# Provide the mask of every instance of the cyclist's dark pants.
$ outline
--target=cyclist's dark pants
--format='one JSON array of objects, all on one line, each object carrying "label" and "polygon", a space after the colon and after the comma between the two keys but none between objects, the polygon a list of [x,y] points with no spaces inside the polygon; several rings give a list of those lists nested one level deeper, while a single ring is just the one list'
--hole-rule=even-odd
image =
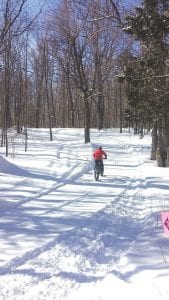
[{"label": "cyclist's dark pants", "polygon": [[101,172],[102,176],[104,172],[104,167],[103,160],[95,160],[95,167],[98,163],[99,161],[101,164]]}]

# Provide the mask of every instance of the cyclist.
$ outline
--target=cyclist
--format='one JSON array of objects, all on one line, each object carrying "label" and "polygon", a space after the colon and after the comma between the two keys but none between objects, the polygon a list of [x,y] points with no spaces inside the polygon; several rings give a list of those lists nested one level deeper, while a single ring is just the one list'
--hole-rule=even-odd
[{"label": "cyclist", "polygon": [[103,151],[101,146],[93,152],[93,157],[95,162],[95,166],[99,163],[97,162],[101,162],[101,175],[102,177],[104,173],[104,169],[103,158],[106,159],[107,159],[107,155],[105,151]]}]

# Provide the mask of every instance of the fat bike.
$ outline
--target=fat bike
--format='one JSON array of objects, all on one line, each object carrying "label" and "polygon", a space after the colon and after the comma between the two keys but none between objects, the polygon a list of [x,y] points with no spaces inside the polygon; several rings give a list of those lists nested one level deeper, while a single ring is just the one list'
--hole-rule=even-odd
[{"label": "fat bike", "polygon": [[94,177],[96,181],[99,179],[99,176],[103,176],[103,165],[102,161],[98,161],[95,163],[94,170]]}]

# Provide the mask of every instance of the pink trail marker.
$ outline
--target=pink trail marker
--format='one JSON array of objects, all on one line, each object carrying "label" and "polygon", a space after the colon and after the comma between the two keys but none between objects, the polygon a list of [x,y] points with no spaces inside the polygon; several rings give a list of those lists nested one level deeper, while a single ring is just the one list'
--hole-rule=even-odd
[{"label": "pink trail marker", "polygon": [[161,217],[164,233],[167,234],[169,237],[169,212],[161,212]]}]

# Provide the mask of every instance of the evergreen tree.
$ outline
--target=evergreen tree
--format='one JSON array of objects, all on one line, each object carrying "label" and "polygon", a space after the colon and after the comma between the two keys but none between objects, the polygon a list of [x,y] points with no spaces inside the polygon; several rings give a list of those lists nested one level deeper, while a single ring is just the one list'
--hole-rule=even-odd
[{"label": "evergreen tree", "polygon": [[[139,69],[134,79],[136,81],[140,78],[138,86],[137,92],[142,98],[137,97],[135,105],[137,108],[140,104],[146,115],[151,112],[152,122],[152,127],[156,127],[158,132],[158,162],[160,166],[167,166],[168,159],[169,137],[169,106],[167,92],[167,82],[166,69],[167,71],[166,63],[168,56],[168,44],[169,22],[169,14],[168,10],[169,6],[169,0],[143,0],[143,7],[136,7],[136,16],[128,16],[126,20],[127,24],[124,30],[140,42],[141,48],[142,56],[139,62],[140,66],[136,68]],[[141,70],[141,76],[139,76]]]}]

